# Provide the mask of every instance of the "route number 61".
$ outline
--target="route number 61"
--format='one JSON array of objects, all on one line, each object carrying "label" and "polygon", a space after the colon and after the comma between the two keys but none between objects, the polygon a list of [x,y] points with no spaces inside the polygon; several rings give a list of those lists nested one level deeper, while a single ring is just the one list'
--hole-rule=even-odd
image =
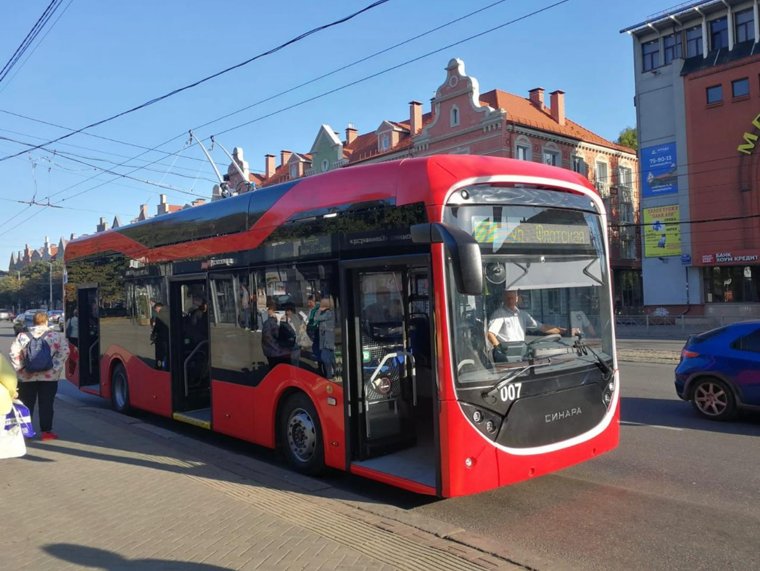
[{"label": "route number 61", "polygon": [[513,401],[520,398],[522,383],[513,383],[505,386],[501,388],[500,393],[500,397],[503,402],[508,402]]}]

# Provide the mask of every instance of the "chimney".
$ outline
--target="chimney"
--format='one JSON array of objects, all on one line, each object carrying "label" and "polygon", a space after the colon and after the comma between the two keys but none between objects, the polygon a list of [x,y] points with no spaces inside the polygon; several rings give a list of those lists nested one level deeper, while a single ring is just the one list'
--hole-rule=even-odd
[{"label": "chimney", "polygon": [[354,124],[349,123],[345,131],[345,135],[346,145],[350,145],[357,137],[357,129],[352,125]]},{"label": "chimney", "polygon": [[409,103],[410,107],[410,127],[411,135],[413,136],[419,133],[422,127],[422,104],[419,102],[414,100]]},{"label": "chimney", "polygon": [[543,110],[544,108],[544,88],[539,87],[529,90],[529,96],[530,100],[538,109]]},{"label": "chimney", "polygon": [[265,169],[264,174],[265,178],[270,178],[274,173],[276,169],[275,156],[271,154],[267,154],[265,157]]},{"label": "chimney", "polygon": [[564,92],[560,90],[556,90],[550,94],[551,98],[551,117],[560,125],[565,125],[565,113]]},{"label": "chimney", "polygon": [[285,165],[292,155],[292,152],[287,150],[281,150],[281,165]]}]

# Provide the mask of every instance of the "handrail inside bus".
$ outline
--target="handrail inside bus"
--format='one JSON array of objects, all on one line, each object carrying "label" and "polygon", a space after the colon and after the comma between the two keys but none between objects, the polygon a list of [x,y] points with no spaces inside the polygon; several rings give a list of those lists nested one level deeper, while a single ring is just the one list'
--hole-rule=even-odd
[{"label": "handrail inside bus", "polygon": [[417,406],[417,395],[416,372],[415,360],[414,355],[406,351],[397,351],[386,354],[370,377],[370,382],[373,383],[382,370],[386,362],[401,355],[410,359],[411,367],[412,393],[413,395],[413,405]]},{"label": "handrail inside bus", "polygon": [[199,350],[199,349],[205,345],[208,345],[208,341],[204,340],[199,343],[191,352],[185,360],[183,364],[183,368],[184,376],[183,380],[184,382],[185,394],[186,398],[189,394],[188,373],[188,364],[190,360]]}]

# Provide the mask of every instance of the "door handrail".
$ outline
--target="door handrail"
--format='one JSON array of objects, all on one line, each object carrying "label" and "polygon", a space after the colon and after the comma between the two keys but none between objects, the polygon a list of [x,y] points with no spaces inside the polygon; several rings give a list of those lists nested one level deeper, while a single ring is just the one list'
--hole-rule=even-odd
[{"label": "door handrail", "polygon": [[400,355],[402,355],[409,358],[411,363],[411,375],[413,398],[413,405],[417,406],[416,368],[414,355],[407,351],[394,351],[386,354],[370,377],[369,382],[373,383],[381,371],[387,361]]},{"label": "door handrail", "polygon": [[192,350],[188,356],[184,361],[183,366],[183,381],[185,392],[185,397],[189,396],[188,372],[187,370],[189,361],[199,350],[203,346],[209,344],[208,340],[203,340]]}]

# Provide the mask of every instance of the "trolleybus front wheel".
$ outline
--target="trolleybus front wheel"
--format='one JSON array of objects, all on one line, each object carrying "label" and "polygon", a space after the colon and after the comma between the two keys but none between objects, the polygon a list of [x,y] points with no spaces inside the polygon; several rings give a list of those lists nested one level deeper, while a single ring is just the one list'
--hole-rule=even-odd
[{"label": "trolleybus front wheel", "polygon": [[324,455],[322,431],[317,413],[311,400],[304,393],[297,393],[288,397],[281,410],[280,417],[280,437],[282,450],[286,457],[289,464],[296,470],[304,474],[316,475],[324,472]]}]

